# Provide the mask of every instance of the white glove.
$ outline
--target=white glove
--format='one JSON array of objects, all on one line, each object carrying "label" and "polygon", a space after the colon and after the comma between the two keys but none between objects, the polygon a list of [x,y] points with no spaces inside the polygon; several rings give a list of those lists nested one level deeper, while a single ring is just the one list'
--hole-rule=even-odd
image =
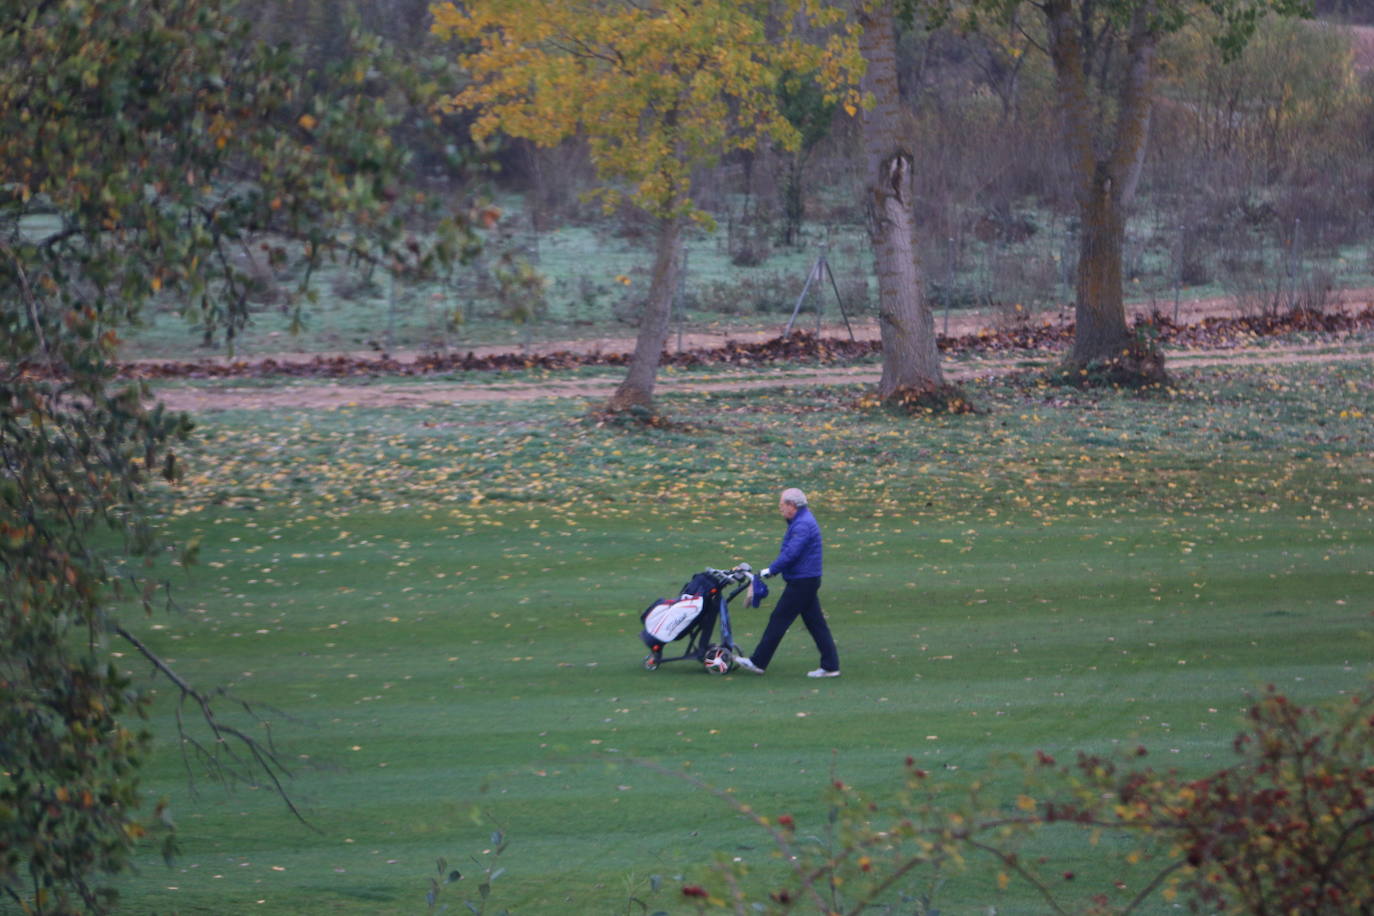
[{"label": "white glove", "polygon": [[771,568],[765,567],[760,574],[762,578],[769,578],[772,574]]}]

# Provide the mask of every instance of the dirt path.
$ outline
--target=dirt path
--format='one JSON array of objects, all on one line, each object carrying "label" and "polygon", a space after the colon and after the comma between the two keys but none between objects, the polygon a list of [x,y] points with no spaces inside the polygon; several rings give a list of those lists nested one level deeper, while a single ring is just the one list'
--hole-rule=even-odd
[{"label": "dirt path", "polygon": [[[432,380],[401,382],[300,381],[284,378],[265,386],[260,379],[251,383],[210,387],[159,386],[159,397],[169,408],[196,413],[219,410],[254,409],[368,407],[410,407],[509,400],[530,401],[551,398],[579,398],[595,401],[607,398],[619,382],[619,377],[503,382],[498,377],[462,382]],[[660,372],[657,384],[661,393],[735,391],[791,385],[876,384],[880,370],[876,367],[789,367],[713,371],[709,378],[688,378],[669,372]],[[1332,344],[1320,344],[1307,347],[1272,347],[1210,351],[1178,350],[1168,353],[1171,367],[1218,365],[1222,363],[1294,363],[1340,359],[1374,360],[1374,348],[1355,349],[1346,354],[1332,353]],[[718,348],[730,341],[749,343],[777,338],[780,329],[702,331],[671,338],[668,349]],[[1032,362],[1024,355],[1000,355],[995,358],[946,363],[945,376],[954,381],[1013,371]],[[635,344],[632,338],[594,338],[545,342],[529,349],[535,353],[629,353]],[[963,311],[949,315],[936,314],[936,328],[943,336],[960,337],[996,327],[1001,315]],[[1233,300],[1217,298],[1179,303],[1177,323],[1196,324],[1207,318],[1239,316],[1241,312]],[[1335,294],[1331,308],[1357,312],[1374,305],[1374,289],[1350,289]],[[270,356],[278,362],[311,362],[319,353],[277,353]],[[854,324],[853,332],[859,340],[878,340],[876,323]],[[1036,320],[1065,323],[1073,317],[1069,311],[1037,314]],[[472,348],[476,356],[511,353],[509,345]],[[421,353],[397,352],[389,355],[402,363],[415,360]],[[1146,317],[1153,308],[1149,304],[1131,307],[1132,317]],[[824,327],[825,336],[845,336],[844,324]],[[1173,304],[1154,306],[1173,318]],[[342,355],[373,359],[375,352]],[[204,360],[212,364],[224,358]]]},{"label": "dirt path", "polygon": [[[325,384],[288,381],[265,387],[167,388],[158,395],[169,408],[195,413],[235,409],[325,409],[349,407],[419,407],[488,402],[576,398],[595,401],[606,400],[620,381],[616,378],[507,382],[471,382],[425,381],[367,384],[333,382]],[[713,372],[707,380],[660,373],[658,384],[659,393],[739,391],[786,386],[843,384],[876,385],[880,371],[878,367],[795,367]],[[1205,351],[1176,351],[1169,354],[1169,365],[1174,368],[1202,367],[1225,364],[1238,365],[1293,364],[1357,359],[1374,362],[1374,346],[1335,352],[1329,343],[1309,346]],[[946,364],[945,376],[953,381],[1008,373],[1036,362],[1021,356]]]},{"label": "dirt path", "polygon": [[[513,352],[536,354],[564,353],[581,354],[631,353],[635,345],[634,337],[602,337],[538,341],[527,348],[507,343],[460,348],[478,357],[509,354]],[[782,331],[782,323],[755,328],[699,329],[669,336],[668,351],[718,348],[729,342],[754,343],[776,339]],[[943,336],[957,338],[995,328],[1007,318],[1000,313],[975,310],[962,310],[946,315],[938,310],[935,315],[936,331]],[[1237,317],[1244,314],[1232,298],[1213,298],[1180,302],[1175,320],[1181,325],[1196,324],[1207,318]],[[244,358],[254,361],[271,359],[279,363],[308,363],[326,354],[358,359],[375,359],[380,355],[378,350],[356,350],[327,354],[299,351],[283,351],[254,353]],[[1334,292],[1329,308],[1354,313],[1374,305],[1374,288],[1356,288]],[[1128,307],[1128,317],[1132,319],[1147,317],[1155,307],[1171,318],[1175,317],[1172,301],[1153,304],[1135,304]],[[875,341],[880,338],[876,321],[856,322],[850,326],[857,340]],[[1031,319],[1037,322],[1065,323],[1073,320],[1072,308],[1039,312]],[[428,355],[428,351],[392,350],[385,355],[403,364]],[[822,336],[845,338],[849,331],[843,323],[831,322],[823,325]],[[198,361],[208,365],[233,363],[234,359],[221,355],[205,357]],[[802,321],[797,325],[800,330],[814,331],[814,324]],[[164,359],[132,360],[132,362],[161,363]]]}]

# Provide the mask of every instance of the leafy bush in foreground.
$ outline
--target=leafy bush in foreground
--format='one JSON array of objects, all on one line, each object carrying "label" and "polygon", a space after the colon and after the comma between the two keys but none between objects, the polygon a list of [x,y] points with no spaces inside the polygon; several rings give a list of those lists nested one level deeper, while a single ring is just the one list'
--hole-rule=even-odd
[{"label": "leafy bush in foreground", "polygon": [[[1142,746],[1121,760],[1083,754],[1071,765],[1061,765],[1043,752],[1024,762],[1021,783],[1013,788],[1008,764],[994,769],[992,779],[956,787],[920,768],[908,757],[902,788],[891,798],[878,798],[835,779],[828,790],[828,821],[818,829],[796,823],[790,814],[767,818],[722,792],[722,796],[770,834],[785,868],[762,900],[744,865],[718,862],[709,886],[686,884],[681,893],[700,912],[715,909],[776,914],[888,912],[934,914],[946,875],[992,863],[999,891],[1017,880],[1033,887],[1049,913],[1129,914],[1157,900],[1190,904],[1195,910],[1253,914],[1368,913],[1374,905],[1374,694],[1361,694],[1334,708],[1301,708],[1270,687],[1248,710],[1248,726],[1234,741],[1237,762],[1200,779],[1150,768]],[[1077,843],[1097,865],[1094,876],[1081,876],[1063,865]]]}]

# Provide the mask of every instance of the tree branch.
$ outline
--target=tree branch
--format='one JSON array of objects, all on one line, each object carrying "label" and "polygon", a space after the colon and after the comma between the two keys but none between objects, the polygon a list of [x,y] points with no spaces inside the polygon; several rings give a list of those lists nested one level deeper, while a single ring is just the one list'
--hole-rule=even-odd
[{"label": "tree branch", "polygon": [[1153,880],[1136,895],[1122,912],[1126,914],[1134,912],[1136,908],[1144,903],[1166,879],[1172,873],[1184,867],[1185,863],[1180,860],[1172,863],[1157,874]]},{"label": "tree branch", "polygon": [[27,277],[23,262],[10,246],[0,243],[0,249],[13,263],[19,285],[20,297],[24,303],[41,348],[48,362],[50,370],[54,368],[54,358],[47,343],[37,309],[37,304]]},{"label": "tree branch", "polygon": [[[318,829],[305,818],[286,791],[278,774],[290,776],[290,772],[277,756],[274,748],[237,728],[222,722],[217,718],[211,698],[197,689],[178,674],[152,649],[117,622],[113,627],[114,632],[131,645],[160,673],[176,687],[180,693],[177,715],[178,735],[197,752],[215,772],[222,775],[227,772],[218,759],[218,752],[206,747],[186,733],[180,710],[188,701],[198,707],[202,718],[214,736],[218,746],[236,762],[248,770],[257,769],[266,775],[276,793],[294,817],[303,825],[318,833]],[[251,759],[251,766],[240,758],[226,738],[233,738],[246,749]],[[256,716],[251,706],[243,701],[237,701],[249,715]]]},{"label": "tree branch", "polygon": [[1040,893],[1047,904],[1058,916],[1069,916],[1068,912],[1060,905],[1048,888],[1031,872],[1022,865],[1017,857],[989,844],[983,843],[970,836],[966,836],[962,839],[973,848],[987,853],[1000,861],[1007,868],[1013,871]]},{"label": "tree branch", "polygon": [[[769,833],[787,861],[794,863],[798,861],[793,845],[785,833],[733,795],[703,781],[688,773],[667,768],[653,761],[643,758],[631,758],[629,762],[647,770],[679,779],[699,790],[716,797]],[[801,880],[805,889],[809,893],[820,910],[824,912],[829,912],[823,894],[815,887],[814,876],[803,873],[795,863],[792,870]]]},{"label": "tree branch", "polygon": [[1144,162],[1153,105],[1155,56],[1158,37],[1150,21],[1155,7],[1154,2],[1147,2],[1137,9],[1127,43],[1127,73],[1119,95],[1119,111],[1110,167],[1120,200],[1126,204],[1133,196]]}]

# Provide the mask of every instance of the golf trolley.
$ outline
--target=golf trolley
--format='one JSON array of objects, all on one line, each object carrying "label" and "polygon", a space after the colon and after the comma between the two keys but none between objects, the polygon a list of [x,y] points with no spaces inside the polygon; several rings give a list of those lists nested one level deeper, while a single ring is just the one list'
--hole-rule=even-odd
[{"label": "golf trolley", "polygon": [[[733,641],[728,604],[741,593],[753,587],[753,604],[767,595],[767,589],[747,563],[730,570],[708,568],[692,577],[676,599],[658,599],[641,614],[643,628],[640,637],[651,653],[642,661],[644,668],[651,671],[658,669],[662,663],[689,659],[700,662],[710,674],[724,674],[733,668],[735,658],[742,653]],[[664,649],[669,643],[683,639],[687,641],[683,654],[665,658]],[[720,623],[720,643],[711,642],[717,619]]]}]

